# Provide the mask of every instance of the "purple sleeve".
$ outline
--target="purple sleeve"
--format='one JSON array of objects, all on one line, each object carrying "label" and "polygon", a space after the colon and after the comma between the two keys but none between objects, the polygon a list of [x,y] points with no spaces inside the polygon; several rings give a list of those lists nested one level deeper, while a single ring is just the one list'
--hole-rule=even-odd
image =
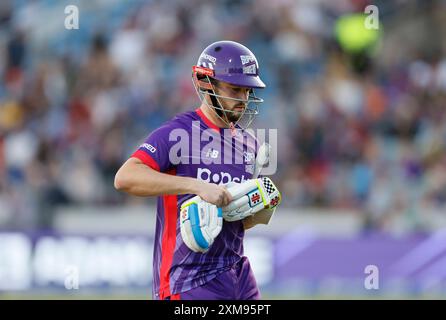
[{"label": "purple sleeve", "polygon": [[166,124],[152,132],[145,140],[143,144],[133,153],[131,157],[137,158],[150,167],[158,171],[162,172],[166,172],[173,167],[173,166],[169,159],[169,154],[170,146],[169,135],[171,131],[171,126]]}]

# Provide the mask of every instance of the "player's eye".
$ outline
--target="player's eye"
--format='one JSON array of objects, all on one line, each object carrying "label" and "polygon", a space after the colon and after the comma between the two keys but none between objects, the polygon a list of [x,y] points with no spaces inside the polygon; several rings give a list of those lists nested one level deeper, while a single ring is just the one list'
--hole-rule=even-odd
[{"label": "player's eye", "polygon": [[248,93],[248,90],[247,90],[243,88],[232,88],[232,91],[235,93],[244,93],[244,94]]}]

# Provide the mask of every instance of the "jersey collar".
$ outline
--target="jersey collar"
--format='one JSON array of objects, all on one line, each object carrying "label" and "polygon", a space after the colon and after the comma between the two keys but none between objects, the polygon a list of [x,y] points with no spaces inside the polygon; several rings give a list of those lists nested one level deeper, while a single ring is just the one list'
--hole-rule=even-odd
[{"label": "jersey collar", "polygon": [[208,118],[199,107],[195,111],[202,120],[208,127],[217,131],[218,132],[222,131],[221,130],[221,128],[219,127]]}]

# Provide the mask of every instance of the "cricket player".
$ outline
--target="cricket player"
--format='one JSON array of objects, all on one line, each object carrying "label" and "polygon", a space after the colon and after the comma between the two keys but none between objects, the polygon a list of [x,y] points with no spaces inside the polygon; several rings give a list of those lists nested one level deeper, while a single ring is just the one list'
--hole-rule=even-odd
[{"label": "cricket player", "polygon": [[243,240],[245,230],[259,223],[266,224],[281,199],[277,189],[268,177],[253,179],[258,143],[246,129],[258,112],[258,104],[264,101],[254,95],[254,89],[266,87],[259,76],[257,59],[251,51],[240,43],[229,41],[219,41],[208,46],[201,54],[192,72],[192,80],[201,102],[199,108],[178,115],[151,133],[145,141],[120,168],[115,177],[115,189],[137,196],[158,196],[153,267],[153,299],[187,299],[210,300],[260,299],[260,294],[248,260],[243,251]]}]

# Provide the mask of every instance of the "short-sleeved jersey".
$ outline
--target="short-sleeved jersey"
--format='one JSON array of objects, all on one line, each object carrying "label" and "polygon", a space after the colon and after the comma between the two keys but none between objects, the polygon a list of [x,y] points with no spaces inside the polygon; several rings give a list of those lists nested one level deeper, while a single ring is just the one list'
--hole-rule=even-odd
[{"label": "short-sleeved jersey", "polygon": [[[155,170],[172,175],[197,178],[211,183],[224,184],[231,182],[242,182],[251,178],[254,170],[257,143],[254,137],[245,131],[237,130],[235,135],[231,135],[229,129],[221,129],[211,122],[199,108],[197,110],[180,114],[151,133],[145,141],[133,155]],[[183,242],[180,231],[179,217],[180,207],[183,202],[196,195],[188,194],[184,195],[165,195],[158,197],[156,226],[153,258],[153,299],[163,299],[171,295],[180,293],[202,285],[228,269],[240,260],[243,255],[243,246],[244,229],[242,221],[230,222],[224,222],[222,230],[209,250],[205,254],[192,252]]]}]

